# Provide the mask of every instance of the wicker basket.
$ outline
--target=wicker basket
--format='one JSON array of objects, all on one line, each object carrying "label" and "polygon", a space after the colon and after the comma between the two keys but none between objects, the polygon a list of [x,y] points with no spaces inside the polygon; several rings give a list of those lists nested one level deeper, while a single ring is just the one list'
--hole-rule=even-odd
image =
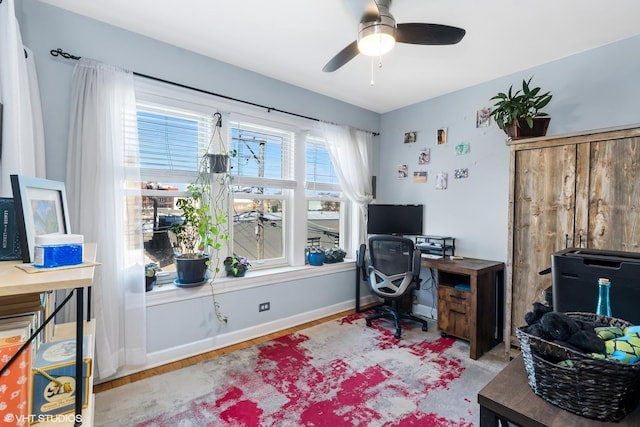
[{"label": "wicker basket", "polygon": [[[519,340],[529,384],[534,393],[556,406],[581,416],[602,421],[619,421],[636,407],[640,398],[640,363],[632,364],[625,364],[614,361],[598,359],[587,354],[579,352],[526,333],[523,327],[515,329]],[[632,325],[624,320],[587,313],[572,313],[565,313],[572,318],[606,323],[612,326],[624,327]],[[544,354],[557,359],[570,359],[573,367],[564,367],[546,360],[538,355]]]}]

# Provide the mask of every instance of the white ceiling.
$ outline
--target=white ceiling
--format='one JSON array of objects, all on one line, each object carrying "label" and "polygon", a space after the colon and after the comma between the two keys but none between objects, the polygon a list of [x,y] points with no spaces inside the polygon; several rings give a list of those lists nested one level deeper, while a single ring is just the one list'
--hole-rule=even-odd
[{"label": "white ceiling", "polygon": [[[389,111],[599,46],[640,34],[640,0],[393,0],[390,10],[398,23],[423,22],[451,25],[463,28],[468,32],[459,44],[450,46],[426,46],[399,44],[382,58],[383,68],[377,68],[377,58],[373,64],[374,85],[370,84],[372,69],[371,58],[360,55],[335,72],[326,74],[320,70],[333,56],[356,38],[359,18],[353,11],[353,5],[364,0],[41,0],[50,4],[270,77],[380,113]],[[80,55],[88,52],[69,52]]]}]

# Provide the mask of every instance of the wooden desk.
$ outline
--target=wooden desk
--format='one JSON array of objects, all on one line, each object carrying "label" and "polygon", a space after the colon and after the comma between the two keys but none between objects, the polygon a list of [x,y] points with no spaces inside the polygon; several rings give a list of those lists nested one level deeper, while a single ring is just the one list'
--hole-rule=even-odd
[{"label": "wooden desk", "polygon": [[[437,270],[438,306],[438,329],[445,334],[468,340],[470,344],[470,358],[477,359],[503,340],[504,314],[504,263],[500,262],[469,258],[454,260],[445,257],[441,259],[422,258],[421,265],[430,268]],[[453,286],[467,282],[470,286],[470,291],[458,290]]]},{"label": "wooden desk", "polygon": [[640,408],[637,408],[618,423],[608,423],[579,416],[551,404],[535,394],[528,385],[526,373],[521,355],[517,357],[478,393],[477,399],[480,406],[480,427],[499,427],[499,419],[504,419],[523,427],[539,427],[543,426],[556,427],[578,426],[583,427],[591,427],[613,425],[620,427],[640,425]]}]

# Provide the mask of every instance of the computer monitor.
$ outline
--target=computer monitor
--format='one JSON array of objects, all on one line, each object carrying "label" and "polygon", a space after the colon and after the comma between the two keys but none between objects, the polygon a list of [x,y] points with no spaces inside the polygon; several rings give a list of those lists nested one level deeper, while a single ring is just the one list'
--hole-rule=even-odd
[{"label": "computer monitor", "polygon": [[369,204],[368,209],[367,234],[417,235],[423,235],[423,205],[379,204]]}]

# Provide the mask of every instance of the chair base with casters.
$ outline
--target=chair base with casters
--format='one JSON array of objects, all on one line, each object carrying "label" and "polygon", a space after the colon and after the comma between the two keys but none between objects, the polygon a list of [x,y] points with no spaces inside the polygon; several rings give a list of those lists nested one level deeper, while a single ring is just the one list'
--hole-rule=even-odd
[{"label": "chair base with casters", "polygon": [[366,324],[368,327],[372,327],[372,320],[383,318],[394,319],[395,329],[394,337],[397,339],[401,339],[401,319],[414,321],[422,324],[422,331],[428,331],[428,323],[426,319],[423,319],[408,313],[401,312],[399,306],[400,305],[398,300],[392,300],[390,306],[382,306],[376,308],[376,313],[365,318]]},{"label": "chair base with casters", "polygon": [[376,308],[376,313],[365,318],[366,326],[371,326],[371,321],[380,318],[389,318],[394,320],[395,328],[395,338],[399,339],[401,335],[401,320],[409,320],[421,323],[423,332],[428,330],[428,321],[401,310],[400,301],[410,295],[413,289],[420,286],[420,251],[415,251],[413,241],[404,237],[385,235],[375,235],[369,237],[370,266],[368,266],[369,286],[372,292],[377,296],[385,300],[387,304]]}]

